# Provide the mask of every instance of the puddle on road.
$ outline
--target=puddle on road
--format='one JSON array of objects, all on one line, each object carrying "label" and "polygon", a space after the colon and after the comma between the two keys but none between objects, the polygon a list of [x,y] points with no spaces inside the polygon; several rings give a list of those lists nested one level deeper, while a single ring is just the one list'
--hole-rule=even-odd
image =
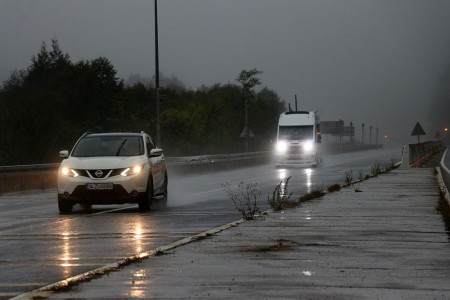
[{"label": "puddle on road", "polygon": [[276,240],[276,244],[268,246],[264,246],[252,247],[243,248],[239,251],[244,252],[263,252],[282,251],[286,251],[291,250],[294,248],[295,242],[288,240],[282,239]]}]

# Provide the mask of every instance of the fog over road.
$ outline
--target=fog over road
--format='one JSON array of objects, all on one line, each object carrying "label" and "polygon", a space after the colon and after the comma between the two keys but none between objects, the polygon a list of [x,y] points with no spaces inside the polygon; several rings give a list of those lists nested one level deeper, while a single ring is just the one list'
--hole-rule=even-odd
[{"label": "fog over road", "polygon": [[382,166],[391,164],[392,160],[400,161],[401,149],[393,148],[331,155],[325,156],[323,163],[319,168],[277,169],[271,164],[224,171],[189,174],[179,174],[169,173],[169,201],[167,210],[156,210],[144,213],[138,210],[137,205],[109,206],[94,206],[91,211],[83,211],[77,206],[71,215],[60,215],[57,207],[55,190],[37,191],[0,195],[0,299],[6,299],[37,288],[99,267],[129,256],[144,252],[191,235],[242,218],[223,190],[222,184],[229,183],[233,189],[240,181],[258,183],[257,187],[262,193],[258,206],[263,210],[268,209],[267,196],[282,179],[292,176],[288,189],[296,196],[318,189],[325,189],[332,184],[344,182],[346,171],[353,170],[356,177],[360,170],[367,175],[374,164],[380,162]]}]

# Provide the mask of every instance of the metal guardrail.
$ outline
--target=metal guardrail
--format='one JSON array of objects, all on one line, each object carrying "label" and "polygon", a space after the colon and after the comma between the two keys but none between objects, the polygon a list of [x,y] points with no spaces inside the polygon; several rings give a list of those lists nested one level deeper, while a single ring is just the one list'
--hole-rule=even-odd
[{"label": "metal guardrail", "polygon": [[[240,153],[228,154],[206,155],[183,157],[165,157],[166,161],[170,164],[174,164],[178,165],[183,164],[198,164],[215,162],[224,161],[229,161],[259,157],[263,157],[271,155],[271,151],[261,151],[259,152]],[[48,164],[20,165],[6,166],[0,166],[0,173],[30,172],[33,171],[45,171],[58,170],[60,163],[50,163]]]},{"label": "metal guardrail", "polygon": [[[226,154],[206,155],[183,157],[165,157],[171,174],[186,174],[194,172],[201,172],[251,166],[256,164],[267,163],[272,159],[272,151],[262,151],[257,152]],[[8,166],[0,166],[0,193],[29,190],[34,190],[54,188],[56,184],[57,173],[60,163],[50,163],[48,164],[20,165]],[[380,148],[382,145],[342,145],[322,144],[321,147],[324,153],[359,151]]]},{"label": "metal guardrail", "polygon": [[[258,152],[239,153],[227,154],[201,155],[197,156],[177,157],[164,157],[169,164],[179,165],[186,164],[199,164],[215,162],[231,161],[245,159],[260,157],[270,157],[273,153],[270,151],[260,151]],[[360,144],[323,144],[319,147],[326,153],[331,152],[342,152],[359,151],[382,148],[382,144],[368,144],[364,145]],[[47,164],[22,165],[4,166],[0,166],[0,173],[28,172],[31,171],[46,171],[58,169],[60,163],[51,163]]]},{"label": "metal guardrail", "polygon": [[[227,154],[201,155],[197,156],[177,157],[165,157],[166,161],[170,164],[177,165],[187,165],[220,162],[247,159],[261,157],[271,157],[272,153],[271,151],[260,151],[258,152],[239,153]],[[44,171],[58,170],[60,163],[50,163],[48,164],[18,165],[8,166],[0,166],[0,174],[21,172]],[[366,144],[365,145],[359,144],[321,144],[320,146],[321,150],[325,153],[360,151],[374,149],[382,148],[382,145],[370,144],[372,145]]]},{"label": "metal guardrail", "polygon": [[[441,176],[442,176],[444,183],[447,189],[447,195],[449,190],[450,192],[450,172],[449,168],[445,165],[445,161],[446,155],[450,155],[449,151],[448,153],[448,148],[447,148],[444,153],[441,160],[440,165]],[[449,202],[450,205],[450,199],[447,199]]]},{"label": "metal guardrail", "polygon": [[42,171],[55,170],[59,168],[60,163],[52,163],[48,164],[44,164],[26,165],[22,165],[4,166],[0,166],[0,173],[12,173],[17,172],[38,171]]},{"label": "metal guardrail", "polygon": [[206,155],[197,156],[183,157],[166,157],[166,161],[170,164],[170,163],[177,164],[187,164],[204,163],[208,163],[222,161],[230,161],[244,159],[249,158],[262,157],[266,157],[272,154],[270,151],[262,151],[258,152],[240,153],[228,154]]},{"label": "metal guardrail", "polygon": [[[52,163],[48,164],[23,165],[7,166],[0,166],[0,194],[10,192],[29,190],[35,190],[55,188],[57,179],[57,173],[60,163]],[[207,155],[184,157],[165,157],[171,174],[177,173],[181,174],[202,171],[207,171],[228,168],[235,168],[238,166],[248,166],[264,162],[271,158],[271,152],[267,151],[261,152],[242,153],[230,154]]]}]

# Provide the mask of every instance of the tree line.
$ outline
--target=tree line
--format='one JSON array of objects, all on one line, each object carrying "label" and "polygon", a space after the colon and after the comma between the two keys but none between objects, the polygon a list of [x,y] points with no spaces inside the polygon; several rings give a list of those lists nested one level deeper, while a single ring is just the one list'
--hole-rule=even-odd
[{"label": "tree line", "polygon": [[[72,62],[68,54],[61,51],[57,40],[53,40],[49,50],[44,42],[39,52],[31,58],[31,65],[24,70],[14,71],[0,88],[0,165],[33,164],[59,162],[58,151],[64,149],[70,149],[83,132],[139,132],[143,130],[156,138],[156,109],[155,90],[152,85],[137,81],[132,84],[126,84],[117,75],[117,71],[107,58],[101,57],[91,60]],[[255,69],[249,71],[243,70],[237,78],[235,84],[216,84],[210,87],[203,86],[195,90],[188,89],[178,82],[161,87],[161,101],[160,120],[162,145],[167,156],[182,156],[223,153],[234,153],[244,151],[244,139],[240,137],[244,126],[245,112],[244,97],[247,97],[248,113],[248,124],[254,134],[249,143],[248,151],[257,151],[269,149],[271,141],[276,138],[276,130],[279,114],[285,110],[285,104],[274,91],[266,87],[257,92],[252,89],[255,85],[260,83],[257,76],[260,72]]]}]

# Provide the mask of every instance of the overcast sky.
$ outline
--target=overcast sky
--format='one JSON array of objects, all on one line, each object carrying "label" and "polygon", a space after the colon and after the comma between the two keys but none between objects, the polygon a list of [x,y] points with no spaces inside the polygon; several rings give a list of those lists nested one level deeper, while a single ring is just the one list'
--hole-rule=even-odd
[{"label": "overcast sky", "polygon": [[[361,123],[380,129],[380,136],[386,132],[391,139],[413,142],[417,139],[409,135],[418,120],[431,139],[437,129],[431,120],[429,112],[438,76],[443,73],[450,61],[450,0],[158,0],[160,71],[167,76],[175,75],[189,87],[195,89],[203,85],[210,86],[216,83],[234,83],[240,70],[256,68],[264,72],[261,76],[262,85],[274,90],[286,102],[293,102],[296,93],[299,100],[299,109],[318,111],[322,120],[344,120],[346,125],[351,121],[355,124],[359,138]],[[51,39],[57,39],[62,50],[68,53],[74,62],[83,59],[89,60],[102,56],[109,58],[121,77],[126,80],[132,73],[151,78],[154,74],[154,1],[148,0],[0,0],[0,82],[6,80],[14,69],[24,69],[30,65],[31,56],[38,52],[43,41],[51,46]]]}]

